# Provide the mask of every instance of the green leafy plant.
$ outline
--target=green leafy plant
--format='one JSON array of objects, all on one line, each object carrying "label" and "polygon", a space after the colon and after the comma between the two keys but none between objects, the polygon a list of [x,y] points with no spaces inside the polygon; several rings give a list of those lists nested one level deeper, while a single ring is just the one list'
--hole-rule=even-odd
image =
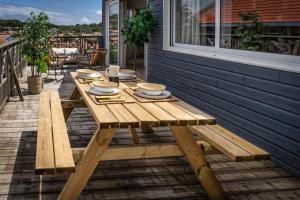
[{"label": "green leafy plant", "polygon": [[134,68],[135,70],[136,62],[137,50],[143,47],[145,43],[149,43],[149,35],[155,28],[155,19],[149,7],[149,5],[147,5],[147,6],[137,11],[137,12],[133,17],[127,18],[123,21],[124,26],[123,27],[121,31],[121,32],[125,39],[124,43],[130,43],[135,47],[134,60]]},{"label": "green leafy plant", "polygon": [[25,55],[28,62],[31,66],[31,76],[40,76],[40,73],[44,73],[47,72],[47,65],[45,59],[47,55],[47,50],[46,46],[48,42],[48,37],[50,37],[50,33],[48,29],[49,22],[48,17],[43,11],[37,15],[32,12],[29,17],[26,21],[21,31],[21,51],[23,55]]},{"label": "green leafy plant", "polygon": [[256,51],[262,48],[263,44],[262,35],[264,34],[265,30],[265,25],[259,21],[259,15],[258,15],[254,12],[239,13],[240,19],[240,23],[238,27],[234,32],[236,36],[240,39],[241,45],[241,49],[245,50]]}]

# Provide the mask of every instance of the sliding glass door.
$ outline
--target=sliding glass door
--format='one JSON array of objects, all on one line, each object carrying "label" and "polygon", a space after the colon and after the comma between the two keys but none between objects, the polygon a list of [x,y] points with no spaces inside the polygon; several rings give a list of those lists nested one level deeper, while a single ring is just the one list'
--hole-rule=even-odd
[{"label": "sliding glass door", "polygon": [[108,57],[108,63],[110,64],[119,65],[119,18],[120,18],[119,11],[119,2],[120,1],[117,0],[113,1],[109,1],[107,5],[107,32],[107,37],[108,41],[107,46],[109,52]]}]

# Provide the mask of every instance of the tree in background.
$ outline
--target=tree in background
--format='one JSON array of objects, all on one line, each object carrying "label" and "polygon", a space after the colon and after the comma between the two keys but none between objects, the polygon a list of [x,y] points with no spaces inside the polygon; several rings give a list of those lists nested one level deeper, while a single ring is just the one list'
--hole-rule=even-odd
[{"label": "tree in background", "polygon": [[143,47],[145,43],[149,43],[149,36],[150,32],[154,31],[155,25],[155,19],[149,7],[149,5],[146,6],[146,7],[139,10],[137,12],[133,17],[127,18],[123,21],[123,28],[121,31],[122,34],[125,38],[125,43],[130,43],[135,47],[134,62],[134,69],[136,69],[136,58],[137,50]]},{"label": "tree in background", "polygon": [[245,50],[256,51],[262,49],[263,44],[262,35],[264,34],[265,30],[265,26],[263,23],[259,22],[259,15],[254,12],[242,12],[244,13],[240,13],[240,23],[238,27],[234,32],[236,36],[240,39],[241,45],[241,49]]}]

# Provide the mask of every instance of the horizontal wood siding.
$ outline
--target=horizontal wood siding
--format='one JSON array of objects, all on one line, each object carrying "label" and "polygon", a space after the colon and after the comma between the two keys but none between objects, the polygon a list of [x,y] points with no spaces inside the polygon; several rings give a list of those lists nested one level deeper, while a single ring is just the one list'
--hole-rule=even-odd
[{"label": "horizontal wood siding", "polygon": [[152,82],[159,82],[167,85],[169,90],[175,95],[216,117],[217,122],[237,134],[270,152],[274,161],[283,167],[300,176],[300,74],[265,68],[208,58],[172,52],[163,50],[163,1],[159,0],[148,0],[157,21],[157,30],[152,34],[149,46],[148,64],[148,80]]}]

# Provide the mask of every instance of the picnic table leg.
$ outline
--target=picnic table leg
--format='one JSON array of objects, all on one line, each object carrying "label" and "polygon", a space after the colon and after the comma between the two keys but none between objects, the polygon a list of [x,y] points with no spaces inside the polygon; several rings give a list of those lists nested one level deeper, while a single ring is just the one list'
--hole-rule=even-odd
[{"label": "picnic table leg", "polygon": [[208,162],[207,162],[202,149],[198,146],[196,142],[193,138],[190,129],[186,126],[169,126],[172,132],[176,139],[179,146],[185,155],[187,159],[193,168],[198,178],[211,199],[216,200],[221,200],[225,199],[224,192],[214,173],[210,167]]},{"label": "picnic table leg", "polygon": [[[68,99],[71,100],[78,100],[81,96],[81,95],[77,87],[75,87],[72,93]],[[64,108],[63,110],[65,121],[67,121],[73,110],[73,108]]]},{"label": "picnic table leg", "polygon": [[80,195],[98,164],[102,155],[108,147],[117,129],[102,129],[98,128],[96,132],[92,138],[84,152],[82,157],[79,161],[76,166],[75,171],[69,178],[58,198],[60,200],[70,200],[77,199]]}]

